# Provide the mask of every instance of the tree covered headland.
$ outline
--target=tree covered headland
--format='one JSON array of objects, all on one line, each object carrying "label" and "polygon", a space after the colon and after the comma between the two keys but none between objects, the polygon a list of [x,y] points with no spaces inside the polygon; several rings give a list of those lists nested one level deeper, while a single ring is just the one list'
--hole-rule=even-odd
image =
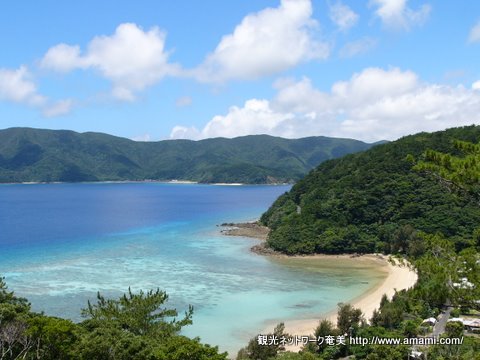
[{"label": "tree covered headland", "polygon": [[[402,138],[394,142],[377,146],[367,151],[324,162],[293,186],[292,190],[280,197],[262,217],[261,222],[272,229],[267,243],[271,248],[289,254],[330,253],[368,253],[377,252],[410,254],[420,251],[422,243],[414,237],[417,231],[433,234],[440,233],[452,240],[457,250],[479,244],[474,234],[480,227],[480,209],[477,196],[469,196],[466,190],[474,189],[478,196],[478,144],[480,137],[480,127],[471,126],[434,133],[422,133]],[[458,185],[458,179],[465,179],[464,191],[457,191]],[[432,162],[435,158],[440,159],[440,163]]]},{"label": "tree covered headland", "polygon": [[[371,319],[365,319],[359,310],[345,304],[339,304],[337,324],[322,319],[312,333],[317,337],[349,335],[366,339],[406,339],[433,336],[432,328],[424,319],[436,317],[450,305],[454,308],[450,317],[480,318],[480,204],[479,200],[480,158],[480,127],[471,126],[429,134],[422,133],[371,149],[366,152],[323,163],[278,200],[262,217],[262,222],[272,228],[267,244],[275,249],[289,254],[322,252],[327,253],[370,252],[376,251],[395,255],[401,259],[406,258],[418,273],[418,281],[412,289],[397,292],[391,300],[384,296]],[[462,322],[449,322],[440,337],[463,339],[461,344],[413,346],[403,343],[396,345],[383,345],[372,343],[361,345],[347,341],[344,345],[319,343],[310,343],[298,353],[289,352],[270,346],[271,356],[264,356],[265,350],[254,346],[254,339],[237,355],[239,360],[278,359],[291,360],[336,359],[399,360],[415,358],[434,360],[480,360],[480,335],[466,331]]]}]

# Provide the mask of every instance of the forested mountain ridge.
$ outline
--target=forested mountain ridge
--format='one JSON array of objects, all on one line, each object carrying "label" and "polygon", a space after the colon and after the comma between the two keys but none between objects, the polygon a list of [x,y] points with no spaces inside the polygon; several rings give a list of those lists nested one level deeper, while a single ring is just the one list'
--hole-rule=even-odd
[{"label": "forested mountain ridge", "polygon": [[433,150],[455,156],[463,155],[454,142],[460,140],[477,144],[480,139],[480,126],[472,126],[431,133],[422,133],[402,138],[394,142],[377,146],[367,151],[324,162],[293,186],[291,191],[281,196],[262,217],[261,221],[272,229],[267,244],[276,250],[291,254],[298,253],[319,253],[370,252],[379,251],[389,253],[415,251],[415,247],[422,247],[421,243],[413,241],[417,230],[427,233],[441,233],[455,242],[457,249],[472,245],[474,234],[480,223],[480,208],[475,199],[454,191],[432,174],[414,169],[413,159],[423,159],[427,150]]},{"label": "forested mountain ridge", "polygon": [[146,180],[169,180],[176,179],[196,181],[206,183],[222,182],[267,183],[293,182],[301,178],[310,170],[325,160],[342,156],[346,154],[365,150],[374,145],[355,140],[323,137],[311,137],[299,139],[286,139],[264,135],[245,136],[232,139],[218,138],[197,141],[185,140],[169,140],[154,142],[140,142],[100,133],[79,133],[63,130],[49,130],[25,128],[10,128],[0,131],[0,182],[55,182]]}]

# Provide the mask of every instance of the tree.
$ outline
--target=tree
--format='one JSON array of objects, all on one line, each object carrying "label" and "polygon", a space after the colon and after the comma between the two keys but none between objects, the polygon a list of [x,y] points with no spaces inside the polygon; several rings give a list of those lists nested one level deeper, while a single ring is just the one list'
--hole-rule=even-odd
[{"label": "tree", "polygon": [[27,326],[26,320],[28,319],[30,309],[30,305],[26,299],[15,296],[14,291],[9,291],[3,277],[0,277],[0,359],[5,359],[9,358],[14,359],[18,357],[26,356],[28,352],[34,345],[32,337],[26,334]]},{"label": "tree", "polygon": [[176,309],[164,307],[169,295],[159,289],[135,294],[130,290],[117,300],[105,299],[99,292],[96,305],[88,302],[88,307],[81,312],[87,319],[81,325],[83,331],[75,350],[80,359],[115,360],[119,359],[132,360],[226,360],[227,353],[220,354],[217,347],[201,344],[198,339],[190,339],[178,334],[182,327],[192,323],[193,309],[190,305],[182,319],[177,319],[178,313]]},{"label": "tree", "polygon": [[88,302],[88,307],[81,312],[88,319],[77,325],[69,320],[37,314],[30,311],[30,305],[26,299],[15,296],[14,292],[9,291],[3,278],[0,278],[0,359],[5,360],[21,359],[38,360],[88,360],[92,359],[103,360],[227,360],[227,353],[219,353],[218,348],[203,344],[197,338],[193,339],[178,335],[182,327],[192,323],[193,307],[189,307],[183,318],[179,319],[176,309],[163,307],[169,296],[159,289],[135,294],[130,290],[117,300],[108,300],[98,292],[96,305]]},{"label": "tree", "polygon": [[429,149],[423,155],[424,160],[418,162],[414,167],[415,170],[428,172],[432,174],[449,187],[453,189],[468,193],[478,200],[480,199],[480,143],[476,144],[464,141],[454,140],[454,147],[465,155],[461,157],[446,153],[439,152]]},{"label": "tree", "polygon": [[172,360],[227,360],[227,353],[218,353],[218,349],[219,348],[201,344],[198,339],[191,339],[184,336],[174,336],[165,344],[161,346],[161,349],[165,355],[165,359]]},{"label": "tree", "polygon": [[386,360],[384,359],[393,360],[406,360],[411,349],[407,346],[402,344],[401,345],[389,346],[382,345],[378,345],[372,346],[371,352],[367,355],[365,359],[370,360]]},{"label": "tree", "polygon": [[410,243],[414,241],[418,237],[415,230],[410,224],[401,226],[394,232],[393,237],[392,252],[396,252],[405,253],[409,247]]},{"label": "tree", "polygon": [[72,349],[77,341],[79,336],[78,331],[78,326],[69,320],[39,315],[31,317],[27,322],[29,328],[24,332],[34,340],[36,356],[44,360],[67,360],[73,357]]},{"label": "tree", "polygon": [[445,328],[446,334],[447,336],[451,338],[460,338],[463,334],[463,332],[464,328],[462,323],[458,321],[448,321]]},{"label": "tree", "polygon": [[419,277],[418,283],[415,289],[416,296],[428,303],[432,307],[441,308],[448,299],[455,302],[458,297],[458,292],[452,283],[458,280],[458,271],[462,267],[455,250],[453,242],[439,234],[433,235],[421,234],[422,237],[428,250],[421,258],[415,261],[415,265],[418,271]]},{"label": "tree", "polygon": [[[16,296],[13,291],[8,291],[8,288],[5,282],[5,278],[0,276],[0,305],[12,305],[19,312],[28,312],[30,309],[30,305],[26,299],[21,297]],[[0,322],[1,324],[1,317]]]},{"label": "tree", "polygon": [[438,345],[428,348],[428,360],[443,360],[447,359],[462,360],[480,360],[480,339],[474,337],[466,336],[463,341],[462,345]]},{"label": "tree", "polygon": [[403,319],[403,315],[404,311],[403,307],[403,303],[399,301],[389,301],[385,294],[383,295],[379,310],[374,310],[371,321],[372,325],[379,326],[389,329],[396,328],[400,323]]},{"label": "tree", "polygon": [[141,291],[137,294],[132,293],[130,287],[128,293],[123,295],[119,300],[106,299],[99,292],[97,295],[97,304],[92,305],[89,300],[87,308],[82,310],[82,316],[89,318],[84,325],[89,327],[106,326],[118,328],[136,335],[148,335],[162,339],[178,333],[183,326],[191,324],[192,322],[193,307],[190,306],[183,319],[177,321],[178,312],[174,309],[163,308],[162,306],[168,299],[166,292],[158,290],[145,292]]},{"label": "tree", "polygon": [[337,326],[338,329],[341,334],[345,334],[345,333],[349,334],[359,328],[361,324],[365,322],[363,315],[361,310],[355,308],[350,304],[338,303]]},{"label": "tree", "polygon": [[[267,360],[275,357],[280,352],[285,350],[285,348],[281,341],[282,338],[286,338],[289,336],[285,332],[285,328],[284,323],[280,323],[275,327],[273,332],[266,335],[259,335],[256,337],[251,339],[246,347],[240,350],[237,355],[237,360]],[[267,340],[264,342],[260,341],[260,336]]]},{"label": "tree", "polygon": [[82,360],[96,359],[97,360],[114,360],[118,359],[133,360],[141,360],[146,359],[150,360],[165,359],[165,354],[159,350],[159,343],[146,336],[140,336],[115,327],[99,327],[83,332],[74,349],[75,358]]},{"label": "tree", "polygon": [[3,324],[0,328],[0,359],[17,359],[24,357],[33,348],[34,344],[31,337],[27,336],[25,330],[26,332],[27,327],[25,323],[17,320],[13,320]]},{"label": "tree", "polygon": [[[339,335],[339,331],[336,329],[331,321],[324,319],[319,324],[315,330],[314,335],[317,340],[320,338],[324,338],[327,336],[334,336]],[[318,353],[322,353],[328,345],[327,345],[325,341],[321,344],[317,343],[316,348]]]},{"label": "tree", "polygon": [[413,320],[407,320],[402,323],[402,331],[405,336],[409,338],[412,338],[417,336],[419,332],[418,326],[419,327],[417,322]]}]

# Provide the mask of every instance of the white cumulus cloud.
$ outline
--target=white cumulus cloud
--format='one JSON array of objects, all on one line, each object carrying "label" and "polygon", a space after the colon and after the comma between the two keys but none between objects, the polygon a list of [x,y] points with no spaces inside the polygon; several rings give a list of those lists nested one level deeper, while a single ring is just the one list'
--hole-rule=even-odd
[{"label": "white cumulus cloud", "polygon": [[238,136],[254,134],[269,134],[275,131],[276,127],[292,117],[293,119],[293,114],[273,111],[268,100],[251,99],[246,101],[243,107],[232,106],[226,115],[217,115],[200,131],[192,127],[191,128],[180,126],[174,127],[170,135],[171,138],[187,138],[196,139],[218,137],[225,137],[230,138]]},{"label": "white cumulus cloud", "polygon": [[7,101],[25,105],[40,110],[45,117],[53,117],[67,114],[70,111],[72,104],[71,100],[61,100],[57,102],[53,102],[45,96],[40,94],[37,89],[37,86],[31,74],[26,66],[21,66],[17,69],[8,69],[0,68],[0,101]]},{"label": "white cumulus cloud", "polygon": [[314,35],[318,25],[312,17],[312,5],[310,0],[282,0],[280,6],[276,8],[268,8],[256,13],[247,15],[231,34],[225,35],[212,53],[207,56],[203,64],[193,71],[194,76],[199,80],[205,82],[222,82],[232,79],[253,79],[274,74],[293,67],[302,62],[317,59],[326,59],[329,54],[329,47],[326,43],[316,40]]},{"label": "white cumulus cloud", "polygon": [[480,21],[475,25],[474,25],[470,31],[468,39],[469,42],[472,43],[480,42]]},{"label": "white cumulus cloud", "polygon": [[59,44],[49,49],[41,61],[41,67],[61,72],[67,72],[77,69],[86,69],[91,68],[96,70],[105,78],[111,81],[113,86],[112,95],[121,100],[131,101],[135,99],[136,92],[140,91],[156,83],[166,76],[175,74],[180,71],[178,66],[168,63],[168,54],[165,50],[165,33],[156,27],[146,31],[132,23],[123,23],[117,27],[114,34],[110,36],[97,36],[92,39],[83,54],[78,45]]},{"label": "white cumulus cloud", "polygon": [[387,71],[380,68],[366,68],[362,72],[354,74],[348,81],[341,81],[337,82],[332,86],[331,95],[338,101],[346,102],[351,105],[361,106],[364,104],[376,101],[387,96],[393,97],[397,97],[414,90],[418,84],[418,79],[416,74],[411,71],[402,71],[398,68],[394,68]]},{"label": "white cumulus cloud", "polygon": [[54,70],[60,72],[68,72],[73,70],[77,68],[84,68],[88,67],[88,63],[85,59],[81,57],[80,52],[80,48],[78,45],[72,46],[63,43],[55,46],[49,49],[42,59],[40,63],[41,67]]},{"label": "white cumulus cloud", "polygon": [[197,140],[202,138],[200,131],[195,127],[191,127],[181,126],[178,125],[173,128],[170,134],[170,138],[173,139],[186,139]]},{"label": "white cumulus cloud", "polygon": [[286,79],[276,82],[277,94],[272,100],[252,99],[246,102],[243,107],[232,106],[225,115],[218,115],[209,121],[202,130],[176,127],[171,134],[172,138],[181,137],[194,139],[219,136],[230,137],[251,134],[267,134],[291,138],[319,135],[354,138],[366,141],[393,140],[402,136],[423,131],[435,131],[457,126],[480,124],[480,93],[474,84],[471,89],[461,85],[453,86],[422,82],[414,72],[401,70],[397,68],[386,69],[376,68],[367,68],[353,75],[348,80],[335,82],[329,91],[321,91],[315,88],[310,79],[306,78],[297,81]]},{"label": "white cumulus cloud", "polygon": [[332,21],[336,24],[341,31],[346,31],[355,25],[358,21],[359,17],[351,8],[344,4],[339,1],[329,6],[329,16]]},{"label": "white cumulus cloud", "polygon": [[31,75],[25,66],[20,66],[19,68],[14,70],[8,69],[0,69],[0,100],[4,100],[36,106],[42,105],[47,99],[38,93],[36,85],[32,79]]},{"label": "white cumulus cloud", "polygon": [[424,24],[431,11],[431,6],[427,4],[421,5],[419,9],[414,10],[407,5],[408,0],[370,0],[369,4],[376,8],[375,13],[386,27],[399,30],[409,30],[412,26]]}]

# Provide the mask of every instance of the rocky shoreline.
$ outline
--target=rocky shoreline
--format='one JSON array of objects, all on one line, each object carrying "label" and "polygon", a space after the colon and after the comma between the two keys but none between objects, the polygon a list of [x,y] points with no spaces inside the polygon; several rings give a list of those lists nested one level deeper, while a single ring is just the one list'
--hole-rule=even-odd
[{"label": "rocky shoreline", "polygon": [[[255,222],[235,223],[223,223],[217,226],[222,227],[221,234],[227,236],[235,236],[252,238],[262,240],[262,242],[251,247],[250,250],[256,254],[265,256],[288,257],[307,257],[310,255],[287,255],[268,247],[266,243],[270,229],[256,221]],[[351,258],[359,257],[363,254],[352,253],[354,254],[330,255],[325,256],[347,256]]]},{"label": "rocky shoreline", "polygon": [[257,222],[249,222],[245,223],[224,223],[220,225],[223,229],[221,231],[222,234],[228,236],[237,236],[253,238],[257,239],[262,240],[262,242],[251,247],[251,251],[256,254],[261,255],[265,255],[269,256],[274,255],[282,255],[282,254],[266,246],[266,241],[268,237],[270,230],[268,227],[262,225]]},{"label": "rocky shoreline", "polygon": [[270,231],[268,227],[262,225],[257,222],[247,222],[245,223],[224,223],[219,226],[225,228],[221,230],[222,235],[233,236],[241,236],[254,238],[262,240],[266,240]]}]

